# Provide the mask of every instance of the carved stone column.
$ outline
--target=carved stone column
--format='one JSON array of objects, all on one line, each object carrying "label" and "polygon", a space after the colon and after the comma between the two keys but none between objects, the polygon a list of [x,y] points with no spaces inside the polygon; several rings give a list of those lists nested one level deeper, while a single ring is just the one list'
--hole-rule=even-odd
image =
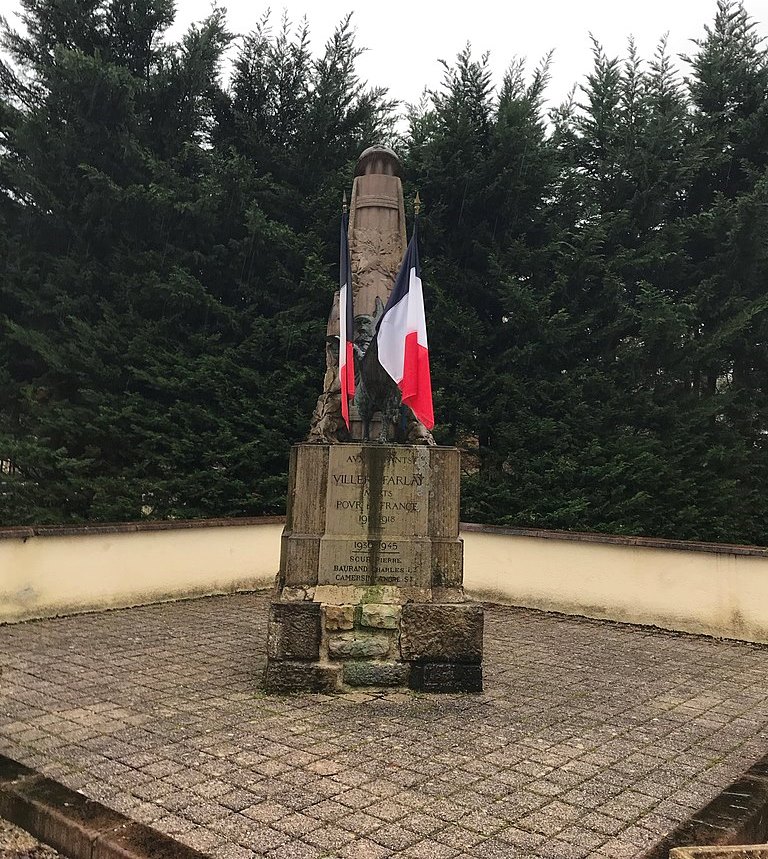
[{"label": "carved stone column", "polygon": [[[352,275],[354,316],[374,316],[377,300],[385,306],[407,246],[406,225],[401,177],[402,169],[396,154],[388,147],[372,146],[364,151],[357,162],[350,204],[349,235]],[[329,317],[326,340],[326,370],[323,389],[313,413],[308,441],[316,443],[339,443],[362,438],[362,424],[353,405],[351,411],[351,430],[347,431],[341,416],[340,387],[338,375],[339,300],[337,291]],[[411,414],[408,424],[407,441],[416,444],[434,444],[431,435]]]},{"label": "carved stone column", "polygon": [[374,315],[376,297],[385,305],[407,246],[406,228],[400,164],[394,152],[386,147],[374,146],[364,151],[357,163],[350,208],[349,234],[353,279],[353,298],[355,315]]}]

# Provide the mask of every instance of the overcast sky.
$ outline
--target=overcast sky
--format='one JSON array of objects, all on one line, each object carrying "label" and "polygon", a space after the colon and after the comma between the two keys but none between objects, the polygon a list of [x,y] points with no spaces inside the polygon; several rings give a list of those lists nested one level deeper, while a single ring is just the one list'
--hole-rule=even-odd
[{"label": "overcast sky", "polygon": [[[591,65],[590,31],[601,41],[609,55],[624,55],[627,36],[634,35],[642,56],[650,58],[660,38],[668,32],[670,49],[675,54],[691,51],[691,39],[702,36],[705,24],[714,19],[716,0],[642,0],[636,3],[619,0],[524,0],[451,2],[447,0],[383,0],[353,3],[348,0],[278,0],[273,4],[243,0],[222,0],[228,11],[230,30],[244,34],[270,5],[277,25],[284,9],[296,23],[306,14],[310,24],[313,49],[318,53],[340,19],[351,10],[360,45],[368,49],[359,62],[359,73],[370,83],[388,87],[392,97],[408,102],[417,101],[425,85],[435,89],[442,75],[437,59],[452,60],[468,40],[477,54],[488,51],[497,83],[514,56],[526,56],[532,66],[551,49],[555,51],[548,99],[553,103],[561,102],[574,82],[581,81]],[[210,9],[210,0],[178,0],[175,36],[191,22],[205,16]],[[759,22],[759,33],[768,35],[768,1],[746,0],[745,7]],[[0,0],[0,10],[13,21],[17,0]]]},{"label": "overcast sky", "polygon": [[[551,49],[555,50],[549,99],[556,104],[563,99],[574,82],[589,70],[591,61],[590,31],[602,42],[609,54],[624,54],[627,36],[633,35],[643,56],[651,56],[660,38],[668,31],[670,48],[675,54],[688,52],[692,47],[690,40],[703,35],[704,25],[714,19],[716,0],[560,0],[469,0],[461,3],[448,0],[383,0],[353,3],[348,0],[286,0],[270,4],[237,0],[225,4],[231,29],[240,34],[248,31],[262,12],[269,7],[277,24],[284,8],[291,20],[299,21],[306,14],[310,24],[313,48],[319,52],[340,19],[352,10],[359,44],[367,49],[358,66],[361,76],[370,83],[388,87],[393,97],[408,102],[417,101],[424,86],[436,87],[442,75],[437,59],[451,60],[468,40],[477,54],[488,51],[497,82],[515,56],[525,56],[533,65]],[[206,13],[211,5],[203,0],[182,0],[178,4],[177,24],[183,26]],[[768,1],[746,0],[745,7],[760,23],[760,33],[768,36]]]}]

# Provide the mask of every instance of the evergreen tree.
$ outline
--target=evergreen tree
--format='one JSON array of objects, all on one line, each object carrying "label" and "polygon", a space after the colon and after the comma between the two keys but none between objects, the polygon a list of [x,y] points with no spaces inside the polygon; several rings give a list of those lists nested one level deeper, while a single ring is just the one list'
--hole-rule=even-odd
[{"label": "evergreen tree", "polygon": [[[219,9],[172,43],[166,36],[175,14],[169,0],[23,0],[23,34],[3,24],[0,80],[0,522],[13,523],[279,513],[283,508],[289,443],[303,438],[323,374],[325,320],[336,283],[338,199],[363,148],[394,137],[394,107],[382,89],[361,83],[355,68],[360,52],[348,17],[316,57],[307,25],[262,18],[236,48],[231,82],[224,88],[220,69],[231,39]],[[741,2],[721,0],[682,80],[663,41],[647,63],[630,42],[624,59],[609,57],[593,39],[593,70],[562,106],[544,115],[549,58],[530,72],[516,60],[496,89],[486,56],[474,57],[469,46],[443,67],[442,85],[408,110],[403,152],[408,199],[418,187],[425,202],[422,236],[438,440],[464,447],[463,517],[504,524],[766,543],[768,270],[768,54]]]}]

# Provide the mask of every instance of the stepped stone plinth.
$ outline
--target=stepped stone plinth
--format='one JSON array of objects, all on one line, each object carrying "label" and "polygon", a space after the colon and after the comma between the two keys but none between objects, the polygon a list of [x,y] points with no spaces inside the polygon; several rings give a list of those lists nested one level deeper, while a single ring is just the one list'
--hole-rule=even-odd
[{"label": "stepped stone plinth", "polygon": [[302,444],[292,447],[288,509],[275,595],[270,608],[266,689],[272,693],[303,690],[328,692],[363,686],[404,686],[423,691],[481,691],[483,607],[465,601],[463,589],[463,548],[459,533],[459,488],[460,454],[457,449],[439,446],[350,443],[346,444]]}]

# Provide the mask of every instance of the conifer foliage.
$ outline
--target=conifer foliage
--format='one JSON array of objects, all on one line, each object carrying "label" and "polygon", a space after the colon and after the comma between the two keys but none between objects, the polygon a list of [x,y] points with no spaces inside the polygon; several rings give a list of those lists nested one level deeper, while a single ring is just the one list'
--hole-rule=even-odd
[{"label": "conifer foliage", "polygon": [[593,39],[593,69],[564,105],[546,111],[549,58],[531,70],[516,60],[496,87],[487,60],[468,47],[442,69],[443,81],[397,123],[398,106],[359,80],[355,67],[360,48],[347,18],[318,55],[306,26],[262,17],[247,36],[234,41],[219,10],[174,42],[166,36],[175,14],[168,0],[23,0],[23,27],[3,24],[0,102],[0,524],[269,514],[284,509],[288,447],[304,437],[323,374],[325,321],[336,281],[338,199],[361,149],[378,140],[396,145],[406,166],[406,195],[418,186],[425,203],[421,229],[438,440],[465,448],[464,519],[494,523],[766,544],[768,535],[768,52],[738,0],[722,0],[682,73],[664,43],[645,60],[630,41],[624,58],[613,58]]}]

